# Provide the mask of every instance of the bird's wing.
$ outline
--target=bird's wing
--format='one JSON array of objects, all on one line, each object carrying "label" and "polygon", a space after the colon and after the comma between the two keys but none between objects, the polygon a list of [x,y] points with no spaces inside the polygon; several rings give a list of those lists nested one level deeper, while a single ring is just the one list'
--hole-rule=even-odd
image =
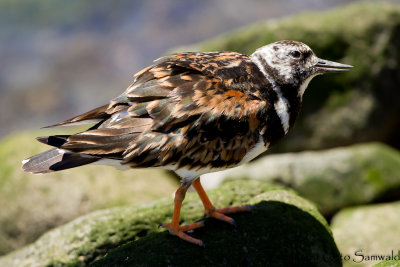
[{"label": "bird's wing", "polygon": [[85,132],[66,137],[59,136],[58,147],[74,152],[121,159],[124,163],[139,167],[175,165],[181,167],[190,166],[199,168],[209,165],[213,167],[224,167],[237,164],[259,139],[260,123],[258,116],[259,111],[268,108],[268,103],[260,99],[257,89],[249,72],[254,66],[247,56],[235,53],[182,53],[160,59],[153,65],[138,73],[133,83],[123,94],[112,101],[105,112],[108,116],[101,116],[102,122]]},{"label": "bird's wing", "polygon": [[[200,72],[202,74],[210,78],[216,78],[227,88],[241,91],[251,98],[262,98],[260,92],[263,87],[269,87],[270,85],[265,83],[265,78],[254,63],[250,60],[249,56],[234,52],[186,52],[163,57],[155,61],[156,65],[166,69],[170,64],[176,68],[182,68]],[[141,78],[140,74],[137,78]]]}]

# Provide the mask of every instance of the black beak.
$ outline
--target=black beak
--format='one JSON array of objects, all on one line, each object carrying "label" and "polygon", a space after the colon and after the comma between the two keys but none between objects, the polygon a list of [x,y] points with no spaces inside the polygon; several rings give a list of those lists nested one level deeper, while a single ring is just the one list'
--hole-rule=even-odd
[{"label": "black beak", "polygon": [[318,59],[318,63],[315,65],[317,74],[318,73],[332,73],[345,72],[350,71],[350,67],[351,68],[354,66],[339,63],[322,59]]}]

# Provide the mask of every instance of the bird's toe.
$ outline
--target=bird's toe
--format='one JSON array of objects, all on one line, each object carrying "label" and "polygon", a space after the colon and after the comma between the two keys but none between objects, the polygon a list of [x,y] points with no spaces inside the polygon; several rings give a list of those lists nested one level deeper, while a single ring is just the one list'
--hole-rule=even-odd
[{"label": "bird's toe", "polygon": [[161,227],[167,228],[170,234],[173,235],[177,236],[183,240],[184,240],[190,243],[203,247],[205,247],[204,241],[194,238],[184,232],[192,231],[193,230],[204,226],[204,221],[200,221],[198,222],[193,223],[186,225],[179,226],[176,228],[172,227],[172,223],[162,223],[158,226]]}]

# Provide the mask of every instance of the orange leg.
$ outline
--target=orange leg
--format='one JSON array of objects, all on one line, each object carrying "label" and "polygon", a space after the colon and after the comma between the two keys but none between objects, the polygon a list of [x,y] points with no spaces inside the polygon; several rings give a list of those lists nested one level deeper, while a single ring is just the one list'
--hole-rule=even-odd
[{"label": "orange leg", "polygon": [[184,233],[184,232],[192,230],[204,226],[204,222],[198,222],[183,226],[179,226],[179,221],[181,206],[186,194],[187,188],[182,186],[178,188],[175,194],[174,205],[174,209],[171,223],[164,223],[159,226],[168,228],[170,234],[175,235],[184,240],[197,245],[204,247],[204,243],[200,240],[192,237]]},{"label": "orange leg", "polygon": [[250,211],[252,207],[248,205],[232,207],[228,207],[219,209],[216,209],[212,204],[207,195],[200,182],[200,178],[197,178],[192,184],[195,189],[197,192],[204,206],[206,215],[216,218],[216,219],[224,221],[236,226],[236,225],[235,221],[231,218],[223,214],[225,214],[234,213],[246,211]]},{"label": "orange leg", "polygon": [[[178,188],[175,194],[174,205],[174,209],[171,223],[166,223],[160,224],[160,226],[168,228],[170,234],[175,235],[184,240],[197,245],[204,247],[204,243],[200,240],[192,237],[183,232],[185,232],[205,226],[203,221],[181,226],[179,226],[179,220],[181,207],[187,191],[187,187],[183,186]],[[251,206],[243,206],[231,207],[216,209],[212,204],[202,186],[198,177],[192,184],[196,190],[205,208],[205,213],[209,216],[229,223],[233,225],[236,225],[234,220],[224,214],[234,213],[238,212],[247,211],[251,211]]]}]

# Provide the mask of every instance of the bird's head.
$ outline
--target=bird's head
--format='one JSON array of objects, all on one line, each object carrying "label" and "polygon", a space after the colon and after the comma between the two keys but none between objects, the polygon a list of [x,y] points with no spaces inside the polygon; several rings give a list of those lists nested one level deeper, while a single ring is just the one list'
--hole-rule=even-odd
[{"label": "bird's head", "polygon": [[318,58],[310,48],[310,47],[303,43],[295,41],[283,40],[262,47],[256,50],[251,56],[252,60],[256,63],[265,76],[280,86],[291,85],[292,88],[298,88],[298,94],[302,96],[310,80],[317,75],[327,73],[347,72],[352,66]]}]

